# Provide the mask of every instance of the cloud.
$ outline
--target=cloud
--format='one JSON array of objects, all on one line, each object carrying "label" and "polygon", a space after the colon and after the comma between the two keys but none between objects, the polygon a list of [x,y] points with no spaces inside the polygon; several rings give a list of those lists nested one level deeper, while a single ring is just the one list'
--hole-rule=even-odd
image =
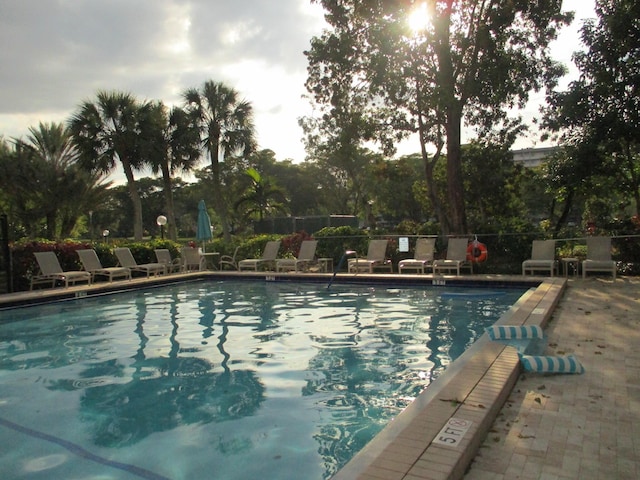
[{"label": "cloud", "polygon": [[[92,100],[98,90],[116,90],[129,92],[141,99],[161,100],[169,104],[182,103],[181,94],[187,88],[198,87],[208,80],[222,81],[237,89],[243,97],[254,104],[258,126],[281,123],[286,131],[282,148],[293,142],[298,144],[283,155],[303,157],[296,115],[303,115],[305,106],[300,97],[304,90],[306,60],[303,54],[312,36],[320,33],[323,23],[320,7],[309,7],[308,0],[245,0],[223,1],[197,0],[107,0],[0,0],[0,110],[0,134],[9,137],[25,135],[28,127],[41,122],[65,121],[83,100]],[[279,155],[278,143],[272,134],[259,132],[260,137],[272,142],[271,148]],[[274,122],[277,111],[293,117]],[[291,124],[298,130],[294,136]]]},{"label": "cloud", "polygon": [[[323,13],[319,5],[305,0],[0,0],[0,136],[21,137],[40,122],[65,121],[82,101],[94,99],[97,90],[117,90],[131,93],[142,100],[161,100],[169,105],[180,104],[182,92],[188,88],[199,87],[207,80],[221,81],[238,90],[254,107],[259,146],[275,150],[277,159],[290,158],[300,162],[304,157],[298,118],[311,113],[311,106],[303,98],[307,62],[303,54],[313,36],[319,34],[324,26]],[[593,0],[564,0],[563,9],[578,11],[576,25],[564,34],[553,53],[555,57],[567,62],[578,43],[577,28],[585,16],[593,16]],[[416,142],[402,144],[401,151],[417,152]]]}]

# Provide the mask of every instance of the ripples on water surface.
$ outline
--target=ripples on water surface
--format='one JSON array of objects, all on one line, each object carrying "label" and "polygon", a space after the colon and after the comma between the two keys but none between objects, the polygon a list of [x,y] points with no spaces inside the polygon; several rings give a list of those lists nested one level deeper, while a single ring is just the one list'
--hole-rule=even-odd
[{"label": "ripples on water surface", "polygon": [[331,476],[375,435],[517,300],[523,291],[503,291],[340,285],[273,283],[227,282],[191,283],[0,313],[0,421],[0,470],[5,478],[76,478],[79,471],[88,476],[105,474],[107,478],[237,479],[258,478],[270,479],[291,478],[317,480]]}]

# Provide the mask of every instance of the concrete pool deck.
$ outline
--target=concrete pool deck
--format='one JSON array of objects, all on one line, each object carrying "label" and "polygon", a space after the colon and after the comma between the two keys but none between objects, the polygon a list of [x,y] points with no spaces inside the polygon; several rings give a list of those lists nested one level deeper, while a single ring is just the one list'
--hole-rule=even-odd
[{"label": "concrete pool deck", "polygon": [[[458,359],[377,436],[332,478],[338,480],[441,480],[462,478],[510,393],[520,373],[519,360],[515,349],[489,340],[485,334]],[[568,283],[564,278],[538,279],[539,285],[522,296],[519,302],[501,317],[497,324],[546,326]],[[514,283],[523,277],[511,277]],[[437,278],[448,282],[453,278]],[[474,276],[473,280],[480,280],[479,276]]]},{"label": "concrete pool deck", "polygon": [[[640,280],[622,277],[613,282],[609,279],[538,279],[542,282],[500,320],[506,324],[548,324],[549,353],[575,353],[587,371],[582,375],[522,375],[515,349],[489,341],[485,336],[438,379],[400,415],[333,478],[339,480],[403,480],[547,478],[638,478],[640,471],[640,377],[640,354],[632,350],[640,338]],[[146,279],[93,287],[77,287],[0,296],[0,305],[36,302],[64,293],[68,298],[81,297],[104,288],[137,288],[150,284]],[[466,279],[476,282],[522,282],[523,276],[501,277],[475,275]],[[220,276],[214,273],[168,276],[152,283]],[[454,446],[434,441],[446,430],[459,436]],[[374,275],[375,279],[397,280],[399,275]],[[431,283],[432,276],[418,276],[420,280]],[[291,274],[282,274],[283,278],[296,278]],[[448,283],[457,277],[443,277]]]},{"label": "concrete pool deck", "polygon": [[522,374],[490,429],[464,480],[547,479],[551,480],[640,479],[640,278],[622,277],[613,282],[605,277],[569,281],[567,290],[546,330],[549,338],[548,353],[574,353],[586,369],[583,375],[556,375]]}]

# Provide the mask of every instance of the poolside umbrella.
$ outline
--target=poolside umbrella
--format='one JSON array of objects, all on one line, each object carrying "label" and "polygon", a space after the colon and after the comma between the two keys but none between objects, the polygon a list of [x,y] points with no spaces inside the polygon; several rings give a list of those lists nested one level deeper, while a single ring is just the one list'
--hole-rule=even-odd
[{"label": "poolside umbrella", "polygon": [[206,241],[212,239],[211,224],[210,218],[207,212],[204,200],[200,200],[198,206],[197,228],[196,235],[196,239],[203,242],[203,253],[205,250],[204,246]]}]

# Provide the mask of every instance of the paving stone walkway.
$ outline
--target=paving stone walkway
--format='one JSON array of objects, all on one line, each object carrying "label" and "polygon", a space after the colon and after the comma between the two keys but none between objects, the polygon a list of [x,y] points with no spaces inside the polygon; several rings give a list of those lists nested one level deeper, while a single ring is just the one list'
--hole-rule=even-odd
[{"label": "paving stone walkway", "polygon": [[614,282],[606,278],[572,279],[546,331],[549,338],[548,354],[575,354],[587,371],[581,375],[522,374],[464,478],[468,480],[510,480],[514,479],[559,480],[577,479],[584,480],[640,479],[640,279],[621,277]]}]

